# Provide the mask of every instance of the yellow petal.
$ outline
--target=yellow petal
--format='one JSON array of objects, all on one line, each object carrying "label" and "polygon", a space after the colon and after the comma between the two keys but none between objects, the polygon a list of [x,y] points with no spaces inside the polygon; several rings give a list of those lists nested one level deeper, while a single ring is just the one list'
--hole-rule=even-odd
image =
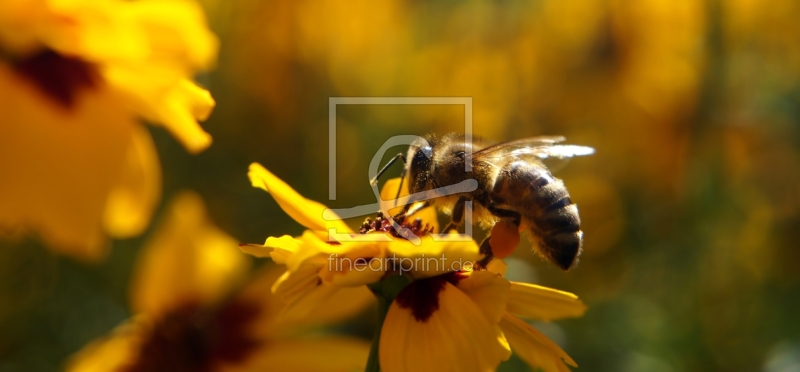
[{"label": "yellow petal", "polygon": [[447,370],[458,371],[493,371],[501,361],[505,360],[511,355],[504,338],[496,330],[496,324],[491,323],[480,309],[469,297],[448,282],[439,294],[439,307],[426,322],[416,320],[410,309],[401,308],[396,301],[391,305],[383,326],[380,340],[379,357],[382,371],[388,372],[423,371],[437,371],[446,366]]},{"label": "yellow petal", "polygon": [[322,283],[318,275],[318,268],[310,266],[303,266],[297,270],[291,271],[287,270],[278,278],[272,287],[271,291],[275,295],[283,302],[290,305],[313,290]]},{"label": "yellow petal", "polygon": [[214,61],[218,44],[216,38],[209,30],[201,7],[194,1],[169,0],[159,1],[146,0],[137,2],[117,1],[49,1],[39,14],[45,26],[37,30],[50,48],[71,55],[80,55],[83,59],[100,64],[116,64],[155,68],[165,65],[184,73],[208,67]]},{"label": "yellow petal", "polygon": [[300,243],[296,251],[291,253],[287,252],[287,256],[285,264],[290,271],[295,271],[304,266],[312,266],[318,269],[317,271],[325,265],[327,261],[327,257],[332,254],[343,252],[340,245],[331,245],[324,241],[316,234],[307,229],[299,239]]},{"label": "yellow petal", "polygon": [[270,257],[274,250],[274,247],[269,247],[265,245],[261,245],[245,243],[246,244],[240,244],[239,247],[243,253],[249,254],[255,257],[259,258]]},{"label": "yellow petal", "polygon": [[135,318],[118,327],[110,334],[87,345],[77,353],[70,357],[65,368],[66,372],[82,372],[113,371],[118,370],[127,365],[138,356],[140,344],[147,335],[148,324],[141,318]]},{"label": "yellow petal", "polygon": [[187,79],[183,79],[163,95],[158,105],[157,116],[151,119],[163,124],[184,146],[190,153],[197,153],[206,149],[212,142],[211,136],[202,129],[198,122],[206,119],[215,105],[215,101],[207,90],[201,88]]},{"label": "yellow petal", "polygon": [[90,93],[79,94],[69,111],[56,104],[26,80],[21,79],[6,63],[0,61],[0,160],[0,195],[5,196],[0,204],[0,230],[19,228],[39,236],[49,247],[72,256],[87,259],[98,259],[103,257],[107,247],[102,227],[104,214],[109,194],[118,184],[122,170],[127,164],[126,156],[137,124],[130,113],[116,97],[104,88],[98,87]]},{"label": "yellow petal", "polygon": [[281,276],[284,271],[279,265],[269,265],[259,271],[257,275],[245,285],[238,296],[238,301],[242,303],[256,303],[265,304],[255,320],[251,322],[248,329],[249,333],[258,339],[274,339],[279,337],[283,334],[295,334],[301,328],[334,324],[363,312],[370,305],[374,303],[374,295],[365,287],[344,289],[336,292],[317,304],[309,303],[313,307],[307,311],[303,310],[304,316],[295,316],[292,322],[279,318],[285,305],[280,296],[271,294],[271,288]]},{"label": "yellow petal", "polygon": [[34,25],[32,31],[40,33],[41,42],[51,49],[65,55],[76,56],[97,66],[105,81],[127,104],[127,108],[150,121],[164,125],[189,151],[195,153],[201,151],[210,145],[212,139],[196,122],[207,118],[215,103],[209,93],[189,80],[197,70],[209,67],[214,61],[218,45],[216,37],[209,31],[201,8],[195,2],[178,0],[160,1],[71,1],[49,2],[39,13],[41,25]]},{"label": "yellow petal", "polygon": [[514,353],[528,364],[535,369],[538,368],[546,372],[569,372],[569,368],[564,364],[566,363],[577,368],[577,364],[559,347],[539,331],[524,321],[514,316],[506,313],[500,322],[500,326],[508,340]]},{"label": "yellow petal", "polygon": [[456,234],[452,234],[453,239],[434,240],[432,236],[425,236],[421,238],[421,244],[417,246],[407,240],[396,239],[388,244],[387,258],[396,260],[407,271],[415,278],[425,278],[440,275],[444,273],[465,269],[469,269],[480,259],[481,255],[478,251],[478,245],[471,239],[464,239]]},{"label": "yellow petal", "polygon": [[534,319],[548,321],[562,318],[582,316],[588,307],[574,294],[545,287],[526,283],[512,282],[508,299],[508,312],[524,318]]},{"label": "yellow petal", "polygon": [[282,209],[291,217],[302,225],[312,230],[326,232],[332,228],[338,233],[350,233],[352,232],[343,221],[339,219],[334,219],[329,221],[322,219],[323,213],[327,208],[321,204],[304,198],[284,182],[275,176],[258,163],[252,163],[250,167],[248,175],[253,186],[264,190],[270,193]]},{"label": "yellow petal", "polygon": [[353,317],[363,312],[375,303],[375,295],[365,286],[359,287],[332,287],[337,289],[326,296],[318,296],[319,299],[317,303],[313,305],[304,318],[295,318],[295,321],[286,325],[295,328],[299,326],[319,326],[336,324]]},{"label": "yellow petal", "polygon": [[337,336],[300,339],[282,339],[271,342],[254,355],[246,360],[243,365],[222,368],[225,372],[242,371],[287,371],[310,372],[328,371],[335,372],[339,371],[344,372],[363,370],[369,351],[370,344],[360,339]]},{"label": "yellow petal", "polygon": [[166,215],[153,237],[143,249],[134,269],[131,294],[133,311],[157,313],[178,303],[192,301],[212,302],[224,295],[247,274],[251,260],[237,249],[237,242],[215,226],[208,220],[203,203],[198,195],[190,192],[184,192],[175,197],[167,210]]},{"label": "yellow petal", "polygon": [[284,307],[277,316],[282,322],[293,323],[311,323],[324,322],[334,318],[339,319],[343,316],[352,315],[358,310],[362,309],[373,301],[373,295],[365,286],[355,287],[342,287],[322,282],[317,273],[317,269],[309,266],[305,266],[294,272],[288,271],[281,276],[272,288],[274,294],[283,301]]},{"label": "yellow petal", "polygon": [[321,240],[315,236],[310,236],[304,240],[305,245],[301,247],[297,255],[291,259],[287,265],[290,269],[294,262],[295,258],[300,259],[316,254],[315,260],[306,260],[308,265],[309,261],[320,263],[319,276],[323,282],[341,286],[359,286],[376,282],[382,278],[387,271],[393,268],[390,262],[384,260],[385,252],[385,243],[367,241],[345,242],[338,244],[330,244]]},{"label": "yellow petal", "polygon": [[122,167],[122,172],[115,188],[111,190],[106,203],[104,215],[104,225],[108,233],[117,238],[125,238],[138,235],[148,226],[154,209],[161,196],[161,172],[155,147],[149,133],[142,127],[136,127],[133,132],[132,142],[127,151],[126,162]]},{"label": "yellow petal", "polygon": [[484,313],[489,321],[494,324],[499,322],[506,310],[506,305],[509,294],[510,282],[496,274],[488,271],[471,272],[465,279],[458,282],[457,287],[469,297]]},{"label": "yellow petal", "polygon": [[271,257],[275,263],[284,264],[300,248],[301,241],[287,235],[279,237],[268,237],[266,241],[262,246],[251,244],[240,245],[240,249],[245,253],[261,258],[266,257]]},{"label": "yellow petal", "polygon": [[290,236],[286,235],[278,238],[269,237],[263,246],[270,247],[274,250],[269,254],[275,263],[281,264],[285,264],[288,259],[299,250],[301,241],[297,240]]},{"label": "yellow petal", "polygon": [[159,1],[147,0],[124,4],[129,4],[130,17],[137,21],[142,33],[148,36],[149,48],[151,52],[150,58],[156,56],[174,61],[181,61],[185,66],[195,69],[201,70],[209,67],[214,63],[218,48],[218,42],[216,37],[209,29],[202,7],[196,1],[175,0]]}]

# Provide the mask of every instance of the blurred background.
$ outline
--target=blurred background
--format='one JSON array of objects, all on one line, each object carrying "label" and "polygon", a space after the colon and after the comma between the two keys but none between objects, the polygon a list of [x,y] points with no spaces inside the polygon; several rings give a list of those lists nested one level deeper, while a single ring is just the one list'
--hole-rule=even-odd
[{"label": "blurred background", "polygon": [[[559,173],[580,209],[586,241],[579,267],[565,274],[530,254],[525,241],[509,261],[511,276],[578,294],[590,308],[583,318],[536,325],[575,358],[582,371],[800,371],[800,103],[800,3],[793,0],[762,2],[750,0],[607,1],[551,0],[521,1],[308,1],[204,0],[202,4],[221,43],[217,68],[197,80],[214,95],[218,107],[203,126],[215,143],[200,155],[190,155],[163,128],[151,127],[163,171],[163,199],[147,232],[138,238],[115,241],[107,259],[91,264],[53,254],[35,239],[2,240],[0,252],[0,371],[42,371],[60,368],[64,359],[131,316],[128,297],[133,264],[143,243],[151,236],[171,196],[186,188],[201,194],[214,223],[238,241],[260,243],[268,236],[301,233],[302,227],[287,217],[267,194],[251,187],[246,175],[249,163],[258,161],[305,196],[334,208],[373,203],[366,168],[380,145],[392,135],[453,132],[463,129],[464,108],[456,105],[350,105],[337,108],[337,201],[328,201],[328,98],[340,96],[472,96],[474,133],[495,142],[539,135],[565,135],[570,143],[595,147],[596,155],[573,160]],[[354,323],[341,327],[344,332],[370,337],[370,324]],[[505,371],[529,370],[514,358],[500,367]],[[386,159],[404,148],[389,150]]]}]

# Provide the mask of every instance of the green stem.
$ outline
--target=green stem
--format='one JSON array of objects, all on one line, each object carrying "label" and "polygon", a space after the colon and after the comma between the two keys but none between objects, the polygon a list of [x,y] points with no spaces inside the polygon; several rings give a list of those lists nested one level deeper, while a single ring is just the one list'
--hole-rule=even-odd
[{"label": "green stem", "polygon": [[383,325],[391,305],[397,295],[411,282],[411,278],[406,275],[395,275],[387,277],[380,281],[369,285],[368,286],[378,300],[378,321],[372,342],[370,352],[365,370],[365,372],[380,372],[379,351],[379,345]]},{"label": "green stem", "polygon": [[380,372],[379,353],[379,343],[383,324],[391,304],[392,300],[383,297],[377,294],[378,302],[378,323],[373,338],[365,372]]}]

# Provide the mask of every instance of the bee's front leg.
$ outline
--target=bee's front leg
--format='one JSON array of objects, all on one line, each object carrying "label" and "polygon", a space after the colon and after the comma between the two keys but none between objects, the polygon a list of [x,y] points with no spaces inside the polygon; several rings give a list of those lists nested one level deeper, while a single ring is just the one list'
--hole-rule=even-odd
[{"label": "bee's front leg", "polygon": [[402,211],[394,215],[393,218],[396,221],[400,221],[426,207],[428,207],[433,203],[429,200],[421,202],[411,201],[404,205]]},{"label": "bee's front leg", "polygon": [[464,217],[465,206],[467,198],[463,196],[458,199],[453,209],[451,216],[451,221],[445,227],[441,232],[446,233],[451,230],[457,229],[457,226],[459,226],[463,223]]}]

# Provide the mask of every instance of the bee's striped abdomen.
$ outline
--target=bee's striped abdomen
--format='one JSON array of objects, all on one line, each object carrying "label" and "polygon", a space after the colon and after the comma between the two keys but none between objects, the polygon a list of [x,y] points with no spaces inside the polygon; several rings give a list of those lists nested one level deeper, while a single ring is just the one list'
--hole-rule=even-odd
[{"label": "bee's striped abdomen", "polygon": [[518,160],[506,164],[499,172],[493,188],[493,196],[507,208],[516,211],[529,226],[529,231],[534,241],[535,251],[561,268],[567,270],[575,264],[582,248],[582,233],[580,229],[580,220],[576,204],[572,203],[567,190],[562,181],[554,177],[545,166],[532,162]]}]

